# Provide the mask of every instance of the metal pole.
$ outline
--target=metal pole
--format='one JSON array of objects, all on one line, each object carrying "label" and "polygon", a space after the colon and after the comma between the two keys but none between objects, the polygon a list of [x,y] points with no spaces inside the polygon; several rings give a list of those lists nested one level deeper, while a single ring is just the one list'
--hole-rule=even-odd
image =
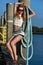
[{"label": "metal pole", "polygon": [[1,25],[4,26],[4,16],[5,15],[1,16]]},{"label": "metal pole", "polygon": [[30,0],[17,0],[20,2],[24,2],[25,5],[30,6]]},{"label": "metal pole", "polygon": [[[28,49],[29,41],[31,40],[27,39],[27,58],[26,56],[27,60],[26,61],[26,65],[29,65],[28,56],[29,58],[29,47]],[[27,22],[28,34],[28,39],[29,37],[29,18],[28,17],[29,13],[28,8],[26,8],[27,12]]]},{"label": "metal pole", "polygon": [[[29,40],[27,40],[27,47],[26,54],[27,52],[26,57],[26,65],[29,65],[28,59],[29,55],[29,50],[28,46],[29,44]],[[27,6],[30,6],[30,0],[17,0],[20,2],[25,2],[23,3]],[[28,20],[27,24],[27,28],[29,28],[29,24],[28,21],[29,23],[29,18],[27,18],[27,22]],[[28,12],[29,14],[28,8],[26,9],[27,11],[27,17],[29,15]]]},{"label": "metal pole", "polygon": [[4,13],[4,24],[5,26],[7,21],[6,20],[6,10]]}]

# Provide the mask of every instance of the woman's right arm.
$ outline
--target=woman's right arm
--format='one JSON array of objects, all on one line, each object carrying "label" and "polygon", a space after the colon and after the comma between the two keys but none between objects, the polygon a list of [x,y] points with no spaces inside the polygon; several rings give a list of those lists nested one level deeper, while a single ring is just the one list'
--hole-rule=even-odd
[{"label": "woman's right arm", "polygon": [[14,2],[14,18],[16,16],[17,10],[16,4]]}]

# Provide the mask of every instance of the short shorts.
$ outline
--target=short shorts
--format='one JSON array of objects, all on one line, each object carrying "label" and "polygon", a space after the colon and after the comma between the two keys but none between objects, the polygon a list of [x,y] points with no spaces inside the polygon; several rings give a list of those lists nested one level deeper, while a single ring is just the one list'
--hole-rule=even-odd
[{"label": "short shorts", "polygon": [[21,35],[23,38],[25,34],[22,28],[18,28],[20,29],[13,30],[13,34],[11,38],[9,39],[11,40],[15,38],[16,36]]}]

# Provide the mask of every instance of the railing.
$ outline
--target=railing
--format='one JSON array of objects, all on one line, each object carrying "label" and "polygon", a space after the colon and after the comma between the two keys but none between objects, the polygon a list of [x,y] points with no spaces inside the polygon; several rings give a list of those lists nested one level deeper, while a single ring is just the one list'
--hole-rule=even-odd
[{"label": "railing", "polygon": [[6,42],[6,26],[0,26],[0,44],[5,44]]}]

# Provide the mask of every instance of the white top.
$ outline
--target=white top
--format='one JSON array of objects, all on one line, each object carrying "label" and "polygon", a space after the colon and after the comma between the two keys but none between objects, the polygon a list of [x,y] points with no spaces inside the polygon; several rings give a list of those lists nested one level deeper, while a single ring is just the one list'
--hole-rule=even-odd
[{"label": "white top", "polygon": [[22,26],[23,20],[22,18],[18,19],[15,17],[14,20],[14,25],[21,26]]}]

